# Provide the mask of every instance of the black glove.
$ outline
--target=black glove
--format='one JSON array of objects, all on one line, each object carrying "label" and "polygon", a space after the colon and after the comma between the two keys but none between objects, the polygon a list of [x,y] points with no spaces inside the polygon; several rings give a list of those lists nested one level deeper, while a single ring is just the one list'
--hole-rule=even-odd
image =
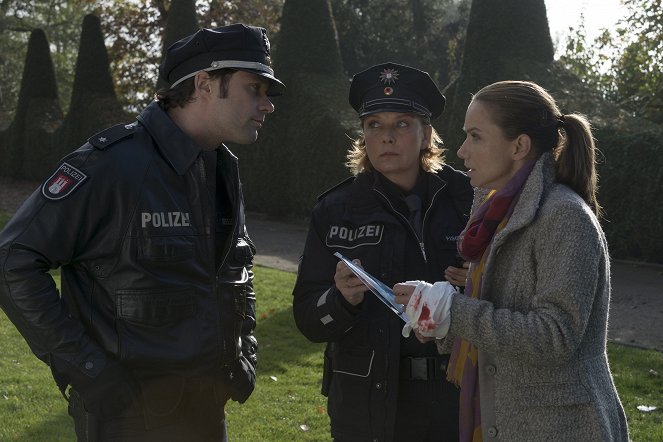
[{"label": "black glove", "polygon": [[227,386],[230,398],[240,403],[244,403],[251,394],[255,387],[256,381],[256,375],[254,365],[250,363],[248,359],[242,355],[230,364],[223,367],[225,382]]},{"label": "black glove", "polygon": [[258,343],[256,338],[252,335],[243,335],[241,338],[241,347],[242,353],[252,365],[255,371],[257,367],[257,353]]},{"label": "black glove", "polygon": [[[107,359],[104,367],[96,377],[92,378],[79,371],[74,367],[70,366],[67,374],[70,376],[70,382],[74,390],[82,397],[85,408],[90,413],[98,417],[107,417],[120,416],[138,400],[140,388],[138,383],[128,371],[112,359]],[[56,362],[57,369],[63,362]]]}]

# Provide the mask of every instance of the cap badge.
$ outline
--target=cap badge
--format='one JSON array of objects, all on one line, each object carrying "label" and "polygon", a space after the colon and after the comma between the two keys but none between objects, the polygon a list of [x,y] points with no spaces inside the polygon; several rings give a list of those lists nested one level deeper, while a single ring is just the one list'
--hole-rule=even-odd
[{"label": "cap badge", "polygon": [[389,69],[385,68],[380,74],[379,77],[380,81],[382,81],[385,85],[389,85],[396,82],[397,79],[398,81],[399,74],[397,70],[395,69]]},{"label": "cap badge", "polygon": [[391,87],[388,86],[384,88],[384,94],[387,95],[392,95],[394,91],[392,87]]}]

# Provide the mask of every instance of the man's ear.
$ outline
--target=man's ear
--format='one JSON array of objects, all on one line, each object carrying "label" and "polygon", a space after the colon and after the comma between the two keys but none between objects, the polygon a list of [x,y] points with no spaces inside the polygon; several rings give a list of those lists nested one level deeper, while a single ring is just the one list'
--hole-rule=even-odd
[{"label": "man's ear", "polygon": [[513,160],[521,160],[526,159],[529,155],[532,149],[532,141],[529,135],[525,134],[521,134],[513,141],[515,141],[513,153]]},{"label": "man's ear", "polygon": [[200,95],[205,94],[210,94],[212,90],[211,87],[211,78],[207,72],[202,71],[197,73],[194,77],[194,84],[195,92]]}]

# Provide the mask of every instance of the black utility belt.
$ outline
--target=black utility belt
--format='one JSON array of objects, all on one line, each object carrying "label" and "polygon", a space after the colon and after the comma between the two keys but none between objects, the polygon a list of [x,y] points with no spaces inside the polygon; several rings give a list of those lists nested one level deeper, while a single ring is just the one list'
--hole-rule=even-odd
[{"label": "black utility belt", "polygon": [[399,375],[400,379],[409,380],[422,380],[424,381],[446,379],[447,364],[449,358],[447,354],[444,356],[412,357],[402,357],[400,360]]}]

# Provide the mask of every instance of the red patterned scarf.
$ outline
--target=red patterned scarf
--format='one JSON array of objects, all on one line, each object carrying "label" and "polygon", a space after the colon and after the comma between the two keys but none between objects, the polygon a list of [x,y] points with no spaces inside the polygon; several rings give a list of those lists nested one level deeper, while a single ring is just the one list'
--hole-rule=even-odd
[{"label": "red patterned scarf", "polygon": [[[472,263],[470,268],[464,293],[474,299],[478,299],[480,295],[485,263],[490,251],[490,246],[495,235],[506,226],[520,195],[523,187],[535,163],[534,160],[521,167],[505,186],[498,191],[492,191],[476,212],[459,238],[458,248],[462,257]],[[460,387],[459,420],[460,442],[482,442],[480,396],[478,378],[478,349],[470,342],[457,337],[454,342],[447,373],[447,379]]]}]

